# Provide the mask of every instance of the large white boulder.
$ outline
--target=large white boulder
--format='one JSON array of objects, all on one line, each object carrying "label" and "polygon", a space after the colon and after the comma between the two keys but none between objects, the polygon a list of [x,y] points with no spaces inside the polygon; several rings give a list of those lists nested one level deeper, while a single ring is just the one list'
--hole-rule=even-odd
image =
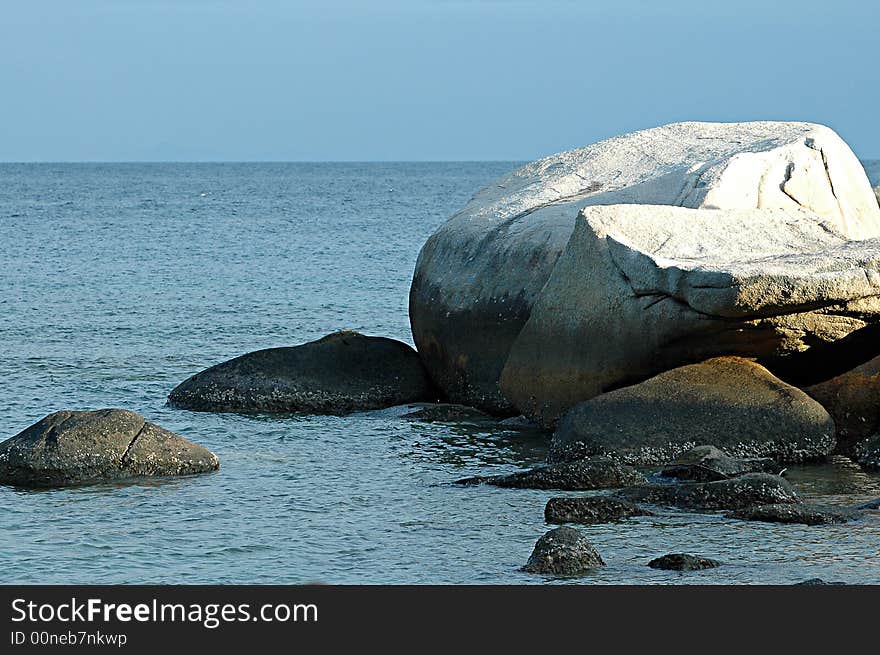
[{"label": "large white boulder", "polygon": [[432,378],[451,400],[501,412],[512,408],[497,384],[511,347],[532,312],[532,308],[571,235],[578,212],[589,205],[639,204],[666,205],[702,209],[809,209],[846,239],[865,239],[880,235],[880,211],[862,166],[846,144],[831,129],[810,123],[762,122],[722,124],[689,122],[669,125],[612,138],[590,146],[561,153],[527,165],[483,189],[428,240],[419,255],[410,295],[410,314],[414,340]]},{"label": "large white boulder", "polygon": [[678,366],[725,353],[766,359],[805,351],[816,344],[836,342],[880,317],[880,239],[851,240],[831,220],[800,208],[719,210],[647,205],[588,206],[579,214],[573,234],[534,306],[530,318],[513,345],[501,379],[502,391],[522,412],[550,425],[568,408],[585,399]]}]

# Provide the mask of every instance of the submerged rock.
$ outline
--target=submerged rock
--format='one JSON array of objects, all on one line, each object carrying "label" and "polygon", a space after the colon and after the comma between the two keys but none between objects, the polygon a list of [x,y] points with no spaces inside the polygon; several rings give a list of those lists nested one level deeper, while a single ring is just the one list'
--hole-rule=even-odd
[{"label": "submerged rock", "polygon": [[605,566],[604,561],[589,541],[582,533],[575,529],[563,526],[549,531],[539,539],[531,555],[522,570],[529,573],[539,573],[569,576],[582,574],[599,567]]},{"label": "submerged rock", "polygon": [[413,402],[433,400],[432,388],[418,356],[410,346],[388,338],[367,336],[351,331],[341,331],[299,346],[275,348],[253,352],[211,367],[191,377],[176,387],[169,395],[169,403],[176,407],[200,411],[334,414],[343,414],[361,410],[378,409]]},{"label": "submerged rock", "polygon": [[661,471],[661,476],[684,480],[706,482],[726,479],[753,472],[779,472],[780,466],[771,458],[737,458],[731,457],[719,449],[713,446],[697,446],[681,454],[668,466]]},{"label": "submerged rock", "polygon": [[713,445],[738,458],[772,458],[779,461],[796,462],[818,458],[831,452],[834,447],[834,423],[824,408],[802,391],[781,381],[759,364],[737,357],[721,357],[667,371],[644,382],[610,392],[576,405],[562,419],[551,441],[549,461],[559,461],[600,454],[632,464],[659,465],[670,461],[699,444]]},{"label": "submerged rock", "polygon": [[402,418],[425,422],[454,423],[464,422],[468,423],[494,421],[491,416],[475,408],[457,404],[435,403],[426,403],[414,406],[412,411],[403,414]]},{"label": "submerged rock", "polygon": [[818,525],[843,523],[860,518],[864,513],[854,508],[787,503],[789,504],[779,504],[761,505],[731,512],[725,515],[725,517],[751,521],[813,525]]},{"label": "submerged rock", "polygon": [[[880,237],[880,209],[860,163],[834,131],[815,124],[784,122],[713,123],[686,122],[663,126],[620,136],[533,162],[488,185],[432,235],[420,252],[410,293],[410,315],[414,340],[434,382],[453,400],[496,412],[513,412],[512,404],[547,423],[573,403],[631,379],[718,354],[760,355],[800,350],[858,329],[875,309],[873,303],[861,303],[869,312],[849,306],[871,283],[857,284],[855,274],[863,270],[848,256],[835,265],[847,240]],[[604,226],[589,220],[604,214],[585,214],[571,242],[576,216],[585,206],[643,206],[608,213],[628,220]],[[787,256],[814,247],[830,254],[785,265]],[[701,211],[661,212],[644,205],[677,206]],[[818,286],[820,258],[828,265],[822,289]],[[766,280],[759,284],[751,277],[756,273]],[[743,211],[729,214],[707,208]],[[741,281],[746,295],[735,292]],[[794,291],[786,300],[786,283]]]},{"label": "submerged rock", "polygon": [[527,489],[588,490],[623,487],[645,483],[647,478],[633,468],[602,457],[592,458],[538,467],[528,470],[507,475],[493,476],[479,476],[456,481],[456,483],[465,485],[488,484],[501,487]]},{"label": "submerged rock", "polygon": [[719,567],[721,564],[716,560],[700,556],[688,554],[668,554],[650,561],[648,566],[655,569],[681,571],[693,571]]},{"label": "submerged rock", "polygon": [[200,446],[149,422],[134,412],[118,409],[104,409],[93,411],[60,411],[49,415],[17,435],[0,444],[0,483],[25,487],[56,487],[94,483],[150,476],[178,476],[217,470],[220,464],[217,456]]},{"label": "submerged rock", "polygon": [[744,509],[758,505],[793,503],[799,502],[799,498],[790,484],[780,476],[763,473],[753,473],[726,480],[702,483],[688,483],[665,485],[647,485],[623,489],[615,493],[616,496],[631,501],[691,510],[701,510]]},{"label": "submerged rock", "polygon": [[625,500],[601,496],[589,497],[555,497],[550,499],[545,508],[545,520],[549,523],[567,523],[594,524],[618,521],[624,518],[639,516],[651,516],[653,513]]}]

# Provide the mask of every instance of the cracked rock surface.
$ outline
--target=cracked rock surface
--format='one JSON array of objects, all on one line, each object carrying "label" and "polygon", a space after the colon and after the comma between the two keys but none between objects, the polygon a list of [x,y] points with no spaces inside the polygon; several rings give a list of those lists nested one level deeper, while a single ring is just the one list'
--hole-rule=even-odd
[{"label": "cracked rock surface", "polygon": [[573,235],[512,347],[501,381],[503,392],[526,414],[549,426],[574,403],[668,369],[722,354],[768,359],[799,354],[818,344],[836,342],[880,318],[880,239],[850,240],[833,222],[801,209],[699,210],[665,206],[618,205],[586,208],[579,216]]},{"label": "cracked rock surface", "polygon": [[[768,304],[755,295],[739,295],[728,281],[750,278],[743,292],[757,291],[755,275],[764,275],[757,252],[738,269],[734,265],[750,235],[729,233],[737,219],[744,229],[772,222],[761,234],[780,244],[788,227],[774,225],[803,213],[811,216],[795,223],[792,237],[826,245],[817,230],[828,229],[841,249],[844,241],[880,237],[880,209],[863,167],[847,145],[829,127],[794,122],[692,123],[673,124],[627,134],[530,163],[484,188],[427,241],[419,256],[410,293],[410,315],[415,343],[432,379],[451,400],[499,413],[538,408],[557,393],[560,378],[600,391],[605,388],[590,369],[563,365],[577,337],[590,335],[577,346],[613,348],[621,339],[605,344],[607,323],[622,331],[621,338],[633,337],[632,313],[641,313],[640,322],[659,324],[643,338],[658,362],[651,372],[694,361],[665,356],[666,347],[681,351],[683,345],[662,340],[676,332],[661,325],[665,320],[700,322],[704,311],[720,320],[707,322],[709,329],[725,337],[716,350],[702,339],[703,356],[805,348],[817,340],[838,338],[865,324],[854,304],[860,288],[873,287],[873,281],[836,281],[839,271],[827,271],[832,290],[811,284],[821,294],[815,299],[803,287],[792,288],[793,299],[784,301],[786,281],[800,275],[798,262],[785,267],[783,259],[794,252],[765,253],[779,270],[771,275],[777,298]],[[568,245],[578,213],[586,207],[631,204],[745,212],[718,226],[718,233],[733,243],[719,252],[678,251],[687,223],[697,212],[675,215],[675,239],[649,243],[660,253],[650,268],[659,269],[653,279],[633,277],[634,286],[614,283],[620,298],[593,307],[579,298],[596,274],[589,265],[577,267],[571,259],[587,262],[588,253]],[[557,284],[549,304],[562,314],[555,322],[540,311],[547,284],[564,250],[569,272],[583,282],[566,297]],[[531,349],[539,344],[551,362],[538,370],[538,383],[519,386]],[[602,266],[620,265],[624,272],[630,270],[628,229],[615,244],[596,235],[617,258],[601,262]],[[499,388],[503,368],[524,324],[549,319],[544,333],[534,325]],[[595,321],[605,323],[597,333],[570,334],[565,326],[585,327]],[[802,263],[814,282],[823,265],[817,256]],[[688,258],[705,259],[710,265],[702,280]],[[783,210],[777,215],[754,214],[743,223],[750,210]],[[621,278],[620,271],[600,269],[597,277]],[[582,243],[590,241],[585,225],[579,225]],[[636,373],[644,374],[645,361],[636,361]],[[798,302],[807,303],[803,314],[794,310]],[[782,302],[786,309],[777,315],[773,305]],[[652,251],[636,248],[646,261]],[[814,315],[824,306],[829,318]],[[552,343],[558,336],[562,342],[557,352]],[[853,252],[851,265],[862,256]],[[761,304],[753,313],[749,303]],[[663,258],[675,260],[666,268]],[[688,270],[675,272],[680,263]]]},{"label": "cracked rock surface", "polygon": [[0,444],[0,483],[25,487],[57,487],[152,476],[179,476],[217,470],[220,464],[217,456],[205,448],[149,422],[134,412],[118,409],[103,409],[92,411],[60,411],[49,415],[20,433]]},{"label": "cracked rock surface", "polygon": [[[552,438],[548,458],[552,462],[569,461],[589,456],[604,455],[631,465],[661,465],[673,461],[697,445],[710,445],[723,450],[729,458],[771,458],[780,462],[797,462],[815,459],[831,453],[835,445],[833,420],[822,406],[802,391],[781,381],[759,364],[737,357],[719,357],[700,363],[672,369],[638,384],[612,391],[578,404],[565,414]],[[734,473],[736,463],[727,461],[723,470]]]}]

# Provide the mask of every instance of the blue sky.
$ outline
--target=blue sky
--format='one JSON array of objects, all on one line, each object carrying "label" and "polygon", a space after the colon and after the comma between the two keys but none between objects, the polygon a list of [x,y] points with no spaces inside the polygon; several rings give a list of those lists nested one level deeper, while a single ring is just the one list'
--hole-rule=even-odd
[{"label": "blue sky", "polygon": [[862,158],[880,158],[880,36],[880,3],[843,0],[760,2],[502,0],[469,2],[450,0],[295,1],[155,0],[4,1],[0,15],[0,161],[269,160],[520,160],[533,158],[628,131],[680,120],[808,120],[833,126]]}]

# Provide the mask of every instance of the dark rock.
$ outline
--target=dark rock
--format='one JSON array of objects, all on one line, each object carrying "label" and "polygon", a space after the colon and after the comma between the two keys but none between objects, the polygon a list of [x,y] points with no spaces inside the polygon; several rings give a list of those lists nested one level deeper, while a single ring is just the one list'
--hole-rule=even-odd
[{"label": "dark rock", "polygon": [[55,487],[102,482],[149,476],[178,476],[217,470],[220,464],[217,456],[204,448],[145,420],[132,411],[116,409],[105,409],[93,411],[60,411],[49,415],[17,435],[0,444],[0,483],[25,487]]},{"label": "dark rock", "polygon": [[683,453],[671,464],[661,471],[661,476],[684,480],[706,482],[722,480],[753,472],[778,472],[781,467],[774,460],[767,458],[732,458],[714,446],[698,446]]},{"label": "dark rock", "polygon": [[539,573],[561,575],[565,576],[582,574],[594,569],[606,565],[601,557],[586,537],[576,529],[564,526],[549,531],[539,539],[531,555],[522,570],[529,573]]},{"label": "dark rock", "polygon": [[403,415],[402,418],[426,422],[455,423],[464,422],[468,423],[494,421],[491,416],[475,408],[457,404],[433,403],[416,405],[414,410]]},{"label": "dark rock", "polygon": [[377,409],[413,402],[434,400],[430,382],[416,352],[408,345],[391,339],[366,336],[350,331],[341,331],[302,345],[256,351],[214,366],[191,377],[176,387],[169,395],[169,403],[176,407],[200,411],[341,414],[362,410]]},{"label": "dark rock", "polygon": [[779,380],[763,367],[748,360],[735,357],[720,357],[696,364],[673,369],[641,383],[606,393],[574,406],[561,420],[551,442],[549,461],[564,461],[592,455],[607,455],[626,463],[638,465],[660,465],[671,461],[686,451],[700,444],[714,445],[733,457],[742,458],[768,457],[784,462],[799,462],[825,456],[834,449],[834,424],[827,412],[814,400],[798,389]]},{"label": "dark rock", "polygon": [[680,571],[693,571],[719,567],[721,564],[717,561],[709,558],[687,554],[668,554],[650,561],[648,566],[656,569]]},{"label": "dark rock", "polygon": [[862,512],[854,508],[815,505],[795,503],[775,504],[761,505],[739,510],[726,514],[725,517],[744,520],[792,524],[819,525],[843,523],[862,517]]},{"label": "dark rock", "polygon": [[763,473],[753,473],[726,480],[702,483],[687,483],[667,485],[650,485],[634,487],[620,490],[615,495],[630,501],[695,510],[745,509],[757,505],[768,504],[799,503],[796,493],[790,484],[780,476]]},{"label": "dark rock", "polygon": [[847,583],[839,582],[831,582],[825,581],[820,578],[812,578],[798,583],[794,583],[795,586],[813,586],[836,585],[844,585]]},{"label": "dark rock", "polygon": [[538,467],[529,470],[501,476],[480,476],[456,481],[457,484],[473,485],[482,483],[507,488],[575,490],[589,490],[622,487],[645,483],[647,479],[632,467],[617,463],[607,458],[596,457],[577,461]]},{"label": "dark rock", "polygon": [[[805,392],[825,407],[832,417],[836,426],[837,452],[851,454],[855,445],[880,431],[880,357],[876,357],[855,368],[823,382],[804,388]],[[876,344],[876,334],[874,340]]]},{"label": "dark rock", "polygon": [[550,499],[545,508],[545,520],[549,523],[568,523],[593,524],[613,522],[624,518],[638,516],[651,516],[652,513],[630,502],[614,498],[599,496],[590,497],[555,497]]},{"label": "dark rock", "polygon": [[880,471],[880,434],[877,434],[856,444],[852,450],[852,457],[861,467],[869,471],[876,472]]},{"label": "dark rock", "polygon": [[880,498],[855,506],[854,509],[858,510],[869,511],[876,510],[880,509]]}]

